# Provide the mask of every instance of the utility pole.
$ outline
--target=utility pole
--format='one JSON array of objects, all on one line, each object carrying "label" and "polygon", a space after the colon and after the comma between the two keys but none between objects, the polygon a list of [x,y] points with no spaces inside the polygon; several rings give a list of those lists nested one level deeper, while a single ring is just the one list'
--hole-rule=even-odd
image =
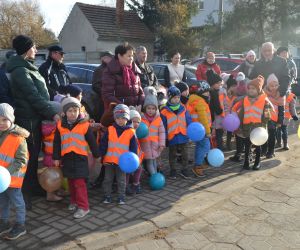
[{"label": "utility pole", "polygon": [[223,52],[223,33],[222,35],[223,29],[223,0],[219,0],[219,19],[220,35],[220,49],[221,51],[219,52]]}]

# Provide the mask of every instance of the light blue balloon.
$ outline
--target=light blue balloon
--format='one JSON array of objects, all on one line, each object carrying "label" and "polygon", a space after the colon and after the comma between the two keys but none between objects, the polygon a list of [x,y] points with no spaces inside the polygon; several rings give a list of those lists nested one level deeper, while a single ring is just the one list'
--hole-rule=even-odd
[{"label": "light blue balloon", "polygon": [[136,130],[136,135],[138,139],[142,139],[147,137],[149,133],[149,130],[146,124],[142,122],[141,122],[139,126]]},{"label": "light blue balloon", "polygon": [[165,178],[163,174],[159,173],[154,173],[156,174],[151,175],[149,182],[150,186],[152,190],[158,190],[162,189],[165,185]]},{"label": "light blue balloon", "polygon": [[122,171],[126,173],[132,173],[136,171],[139,166],[139,160],[138,156],[134,153],[130,152],[126,152],[121,155],[119,159],[119,165]]},{"label": "light blue balloon", "polygon": [[210,150],[207,157],[209,164],[213,167],[219,167],[223,165],[224,161],[224,156],[223,152],[219,149],[215,148],[215,149]]},{"label": "light blue balloon", "polygon": [[190,139],[191,140],[195,142],[203,140],[205,136],[205,129],[203,125],[201,123],[197,122],[193,122],[188,126],[187,130],[187,134]]},{"label": "light blue balloon", "polygon": [[6,191],[9,186],[11,182],[11,176],[8,170],[7,169],[7,168],[0,166],[0,193],[1,193],[5,191]]}]

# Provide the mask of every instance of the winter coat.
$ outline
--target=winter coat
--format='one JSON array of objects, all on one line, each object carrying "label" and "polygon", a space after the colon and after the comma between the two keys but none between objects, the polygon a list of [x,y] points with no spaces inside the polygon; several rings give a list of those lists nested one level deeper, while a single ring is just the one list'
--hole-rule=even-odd
[{"label": "winter coat", "polygon": [[102,64],[98,67],[95,70],[93,74],[92,83],[92,89],[98,94],[101,99],[102,97],[101,93],[102,85],[102,79],[103,73],[107,65],[106,63],[102,62]]},{"label": "winter coat", "polygon": [[[168,88],[173,85],[175,84],[173,83],[171,83],[170,74],[170,72],[168,67],[166,64],[166,67],[164,69],[164,82],[165,80],[164,84],[161,84],[165,87]],[[181,81],[186,82],[187,80],[186,72],[184,69],[183,74]],[[183,67],[185,66],[183,65],[182,65]]]},{"label": "winter coat", "polygon": [[[58,129],[56,129],[55,134],[53,148],[53,160],[61,160],[62,170],[64,177],[69,178],[86,178],[89,176],[88,161],[88,156],[78,154],[72,151],[73,152],[68,153],[61,157],[61,137],[60,133]],[[85,139],[94,157],[97,158],[100,156],[99,150],[91,127],[89,127],[85,135]],[[79,116],[76,122],[72,124],[68,124],[67,120],[65,115],[62,119],[62,127],[67,128],[71,131],[77,124],[86,122],[88,121],[88,117],[81,118],[81,116]]]},{"label": "winter coat", "polygon": [[[147,140],[140,140],[140,142],[141,148],[144,153],[144,159],[155,159],[159,157],[161,153],[161,151],[159,151],[159,147],[161,146],[165,146],[166,140],[166,135],[165,128],[163,122],[161,122],[160,127],[159,125],[157,136],[158,134],[158,141],[156,142],[151,141]],[[153,120],[160,116],[158,112]],[[142,117],[142,118],[147,119],[143,114]]]},{"label": "winter coat", "polygon": [[1,65],[0,70],[0,103],[7,103],[11,105],[12,106],[14,106],[14,104],[10,88],[10,85],[9,80],[6,73],[5,65]]},{"label": "winter coat", "polygon": [[156,76],[152,67],[146,63],[144,63],[144,67],[136,60],[135,62],[138,67],[140,70],[139,76],[141,81],[141,85],[143,89],[149,86],[158,87],[159,84]]},{"label": "winter coat", "polygon": [[250,62],[246,60],[238,67],[237,71],[239,72],[243,72],[245,75],[245,77],[249,79],[250,76],[253,70],[255,62],[254,63],[250,63]]},{"label": "winter coat", "polygon": [[56,94],[56,92],[61,93],[59,94],[64,94],[64,92],[63,87],[69,84],[71,84],[71,81],[66,69],[65,65],[63,63],[59,63],[52,59],[52,58],[48,57],[46,61],[39,67],[39,71],[42,76],[44,77],[46,84],[48,90],[50,95],[50,99],[53,100],[53,98]]},{"label": "winter coat", "polygon": [[210,65],[205,60],[204,62],[200,64],[197,66],[196,75],[197,80],[203,80],[207,81],[207,77],[206,74],[207,70],[208,70],[212,69],[215,73],[219,75],[221,74],[221,70],[218,64],[215,63]]},{"label": "winter coat", "polygon": [[195,107],[195,112],[196,112],[198,116],[198,120],[204,127],[207,135],[210,134],[211,134],[211,129],[209,120],[207,116],[206,108],[205,107],[206,101],[201,97],[195,94],[192,94],[189,99],[188,104],[189,105],[191,105],[193,102],[198,101],[198,103]]},{"label": "winter coat", "polygon": [[[51,143],[51,141],[44,141],[44,137],[49,137],[50,135],[54,136],[51,138],[53,138],[52,143],[54,142],[54,138],[56,129],[56,122],[54,121],[50,121],[44,120],[46,121],[42,121],[41,129],[43,138],[43,145],[45,148],[45,142]],[[48,153],[43,150],[44,151],[43,162],[43,166],[50,167],[54,166],[53,165],[53,158],[52,160],[53,154]]]},{"label": "winter coat", "polygon": [[20,55],[10,57],[7,63],[7,70],[11,77],[10,84],[11,90],[15,103],[15,108],[16,124],[31,132],[27,142],[33,142],[34,134],[36,130],[40,130],[40,124],[43,119],[52,120],[54,115],[56,114],[55,110],[49,102],[49,94],[44,79],[40,74],[36,66],[30,60],[25,60]]},{"label": "winter coat", "polygon": [[288,68],[286,60],[283,59],[276,55],[274,55],[272,59],[272,60],[267,62],[263,57],[254,64],[254,67],[252,72],[250,75],[250,79],[253,79],[261,75],[265,78],[265,84],[263,85],[266,85],[267,79],[270,74],[274,73],[278,79],[280,87],[279,88],[280,96],[285,96],[287,92],[290,81],[289,69]]},{"label": "winter coat", "polygon": [[131,84],[130,89],[125,85],[123,81],[123,71],[121,65],[117,59],[113,59],[107,66],[103,73],[102,82],[102,97],[104,102],[105,110],[111,102],[115,102],[118,104],[122,103],[128,106],[133,106],[142,105],[144,101],[144,93],[142,89],[140,80],[138,74],[140,71],[138,67],[133,62],[132,69],[136,77],[136,82]]},{"label": "winter coat", "polygon": [[210,92],[210,108],[212,117],[212,121],[214,121],[216,116],[218,116],[222,114],[224,110],[222,109],[219,96],[220,90],[211,89]]},{"label": "winter coat", "polygon": [[[11,164],[7,169],[10,173],[11,174],[12,174],[19,171],[20,170],[22,166],[27,165],[28,157],[28,152],[26,140],[23,140],[16,151],[14,160]],[[7,136],[7,135],[11,134],[23,137],[26,139],[29,135],[28,131],[22,128],[17,125],[13,124],[8,130],[0,132],[0,145],[2,145],[2,144]]]},{"label": "winter coat", "polygon": [[[166,145],[169,146],[188,143],[189,139],[187,135],[179,134],[175,135],[173,139],[169,141],[167,138],[168,138],[167,122],[167,118],[162,114],[160,114],[161,117],[165,128],[166,138]],[[191,115],[190,114],[185,108],[181,103],[178,112],[177,110],[177,114],[183,113],[185,109],[186,111],[185,115],[186,119],[186,123],[187,127],[192,121]],[[172,112],[173,112],[167,104],[167,105],[163,107],[161,111],[162,113],[162,110],[167,109]]]}]

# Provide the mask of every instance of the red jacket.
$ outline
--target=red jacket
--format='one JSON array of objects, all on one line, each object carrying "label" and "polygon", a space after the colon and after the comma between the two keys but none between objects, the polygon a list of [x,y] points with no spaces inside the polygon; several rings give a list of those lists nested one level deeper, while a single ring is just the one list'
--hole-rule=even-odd
[{"label": "red jacket", "polygon": [[210,65],[205,62],[204,62],[200,64],[199,64],[197,68],[196,73],[197,80],[203,80],[207,81],[207,77],[206,74],[207,70],[211,69],[214,70],[215,73],[219,75],[221,74],[221,71],[219,65],[215,63],[211,65]]},{"label": "red jacket", "polygon": [[103,73],[102,78],[102,98],[104,102],[105,109],[107,109],[110,103],[113,102],[120,104],[122,103],[128,106],[132,105],[133,106],[142,105],[144,101],[144,93],[141,87],[141,83],[138,74],[140,71],[138,67],[133,62],[133,70],[137,80],[129,89],[123,82],[123,73],[121,65],[118,60],[113,59],[107,66]]}]

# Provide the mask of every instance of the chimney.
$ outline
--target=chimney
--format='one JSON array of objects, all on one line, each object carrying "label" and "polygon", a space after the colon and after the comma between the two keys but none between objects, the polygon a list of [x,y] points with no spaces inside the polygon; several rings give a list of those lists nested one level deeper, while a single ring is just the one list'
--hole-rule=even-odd
[{"label": "chimney", "polygon": [[116,22],[119,27],[121,27],[123,25],[124,15],[124,0],[117,0],[116,3]]}]

